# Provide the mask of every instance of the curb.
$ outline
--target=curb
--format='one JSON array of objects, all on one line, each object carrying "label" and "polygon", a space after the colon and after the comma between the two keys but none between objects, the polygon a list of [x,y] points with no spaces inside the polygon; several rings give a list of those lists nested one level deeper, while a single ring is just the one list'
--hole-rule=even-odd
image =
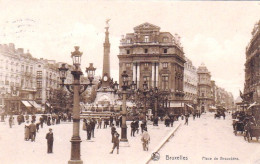
[{"label": "curb", "polygon": [[[180,122],[179,124],[173,131],[173,132],[168,135],[168,136],[157,149],[156,148],[154,152],[159,152],[162,147],[169,141],[171,137],[173,137],[175,132],[177,131],[181,124]],[[152,159],[150,156],[148,160],[146,160],[145,164],[148,164]]]}]

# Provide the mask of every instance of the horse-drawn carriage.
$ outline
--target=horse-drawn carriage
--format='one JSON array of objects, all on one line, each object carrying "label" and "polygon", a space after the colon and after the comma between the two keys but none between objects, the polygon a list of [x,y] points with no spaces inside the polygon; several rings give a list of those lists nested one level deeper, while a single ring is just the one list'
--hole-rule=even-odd
[{"label": "horse-drawn carriage", "polygon": [[218,105],[217,110],[214,116],[215,120],[217,118],[221,118],[222,115],[223,119],[225,119],[225,110],[227,109],[223,108],[225,107],[219,106]]},{"label": "horse-drawn carriage", "polygon": [[242,135],[244,132],[244,125],[243,121],[235,121],[233,124],[234,133],[236,136],[239,131]]},{"label": "horse-drawn carriage", "polygon": [[246,112],[250,117],[245,125],[245,134],[244,138],[249,142],[255,137],[258,142],[260,135],[260,104],[255,104],[251,106],[250,106]]},{"label": "horse-drawn carriage", "polygon": [[260,126],[253,126],[249,128],[245,134],[245,138],[249,143],[253,138],[254,136],[258,142],[260,135]]}]

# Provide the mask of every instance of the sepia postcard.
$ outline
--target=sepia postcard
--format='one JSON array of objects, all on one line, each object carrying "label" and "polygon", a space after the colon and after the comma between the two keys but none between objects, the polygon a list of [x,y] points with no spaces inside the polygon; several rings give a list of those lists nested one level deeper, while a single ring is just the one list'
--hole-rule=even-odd
[{"label": "sepia postcard", "polygon": [[0,164],[160,164],[260,164],[260,1],[216,1],[122,0],[0,0]]}]

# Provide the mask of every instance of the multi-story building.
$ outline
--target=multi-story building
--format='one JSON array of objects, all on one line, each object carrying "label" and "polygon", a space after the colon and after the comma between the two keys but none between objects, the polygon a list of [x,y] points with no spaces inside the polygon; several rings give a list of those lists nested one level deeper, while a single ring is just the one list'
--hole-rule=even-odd
[{"label": "multi-story building", "polygon": [[195,66],[193,66],[192,61],[186,57],[186,59],[185,57],[186,63],[184,65],[184,91],[185,95],[184,98],[185,102],[191,105],[193,105],[197,104],[197,100],[198,84],[198,77],[197,70]]},{"label": "multi-story building", "polygon": [[[120,53],[118,56],[119,60],[119,74],[121,75],[123,71],[126,71],[129,77],[130,81],[134,81],[137,85],[137,88],[142,88],[145,80],[150,88],[158,87],[160,91],[161,90],[168,91],[170,94],[169,99],[172,103],[171,102],[171,106],[180,107],[182,101],[184,96],[183,85],[184,69],[184,65],[185,61],[183,49],[180,42],[180,38],[177,34],[173,36],[170,32],[160,32],[160,27],[154,25],[149,23],[144,23],[139,25],[134,28],[134,33],[127,33],[126,36],[122,36],[121,43],[119,47]],[[122,84],[122,80],[120,76],[119,81],[120,87]]]},{"label": "multi-story building", "polygon": [[[41,104],[43,108],[44,107],[50,107],[50,104],[48,103],[48,99],[52,96],[57,89],[60,88],[61,81],[59,77],[59,69],[57,68],[61,67],[62,63],[56,63],[56,61],[54,60],[49,60],[41,58],[36,62],[36,84],[37,90],[36,99],[37,103]],[[74,68],[70,65],[65,66],[68,68],[66,79],[64,83],[71,84],[72,82],[73,76],[72,78],[71,70]]]},{"label": "multi-story building", "polygon": [[232,93],[228,92],[223,88],[220,87],[216,85],[215,81],[212,80],[211,83],[212,102],[212,106],[209,107],[214,110],[217,109],[215,108],[221,106],[227,109],[232,109],[234,106],[234,99]]},{"label": "multi-story building", "polygon": [[246,49],[246,54],[245,73],[245,77],[244,92],[243,99],[249,103],[251,103],[258,102],[256,103],[260,104],[260,19],[255,25],[252,32],[252,37]]},{"label": "multi-story building", "polygon": [[5,82],[1,84],[1,108],[10,111],[25,111],[27,107],[28,109],[36,108],[36,103],[34,102],[35,98],[36,89],[35,84],[35,77],[36,77],[35,73],[34,64],[37,59],[33,58],[29,52],[25,53],[22,48],[15,49],[15,45],[12,43],[10,43],[9,46],[5,44],[0,46],[0,53],[1,63],[6,63],[0,66],[1,72],[1,79]]},{"label": "multi-story building", "polygon": [[[15,45],[11,43],[8,45],[0,45],[0,62],[4,64],[0,64],[0,109],[4,109],[7,111],[23,111],[23,112],[42,108],[45,104],[50,95],[50,91],[58,88],[60,82],[58,69],[62,63],[57,63],[54,61],[43,59],[37,59],[32,56],[29,52],[29,50],[26,54],[22,48],[15,49]],[[70,72],[73,69],[71,65],[67,65],[69,69],[65,83],[72,83],[73,78]]]},{"label": "multi-story building", "polygon": [[202,64],[198,69],[197,71],[198,75],[198,110],[200,110],[202,112],[209,111],[210,107],[212,104],[213,99],[212,98],[211,81],[211,75],[210,73],[204,64]]}]

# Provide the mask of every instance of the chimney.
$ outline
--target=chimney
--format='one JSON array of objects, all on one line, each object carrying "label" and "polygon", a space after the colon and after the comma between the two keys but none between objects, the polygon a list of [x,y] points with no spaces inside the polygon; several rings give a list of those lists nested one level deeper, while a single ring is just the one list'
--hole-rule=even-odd
[{"label": "chimney", "polygon": [[18,54],[24,54],[24,49],[22,48],[18,48],[17,50]]},{"label": "chimney", "polygon": [[9,49],[11,52],[15,52],[15,47],[14,43],[9,43]]}]

